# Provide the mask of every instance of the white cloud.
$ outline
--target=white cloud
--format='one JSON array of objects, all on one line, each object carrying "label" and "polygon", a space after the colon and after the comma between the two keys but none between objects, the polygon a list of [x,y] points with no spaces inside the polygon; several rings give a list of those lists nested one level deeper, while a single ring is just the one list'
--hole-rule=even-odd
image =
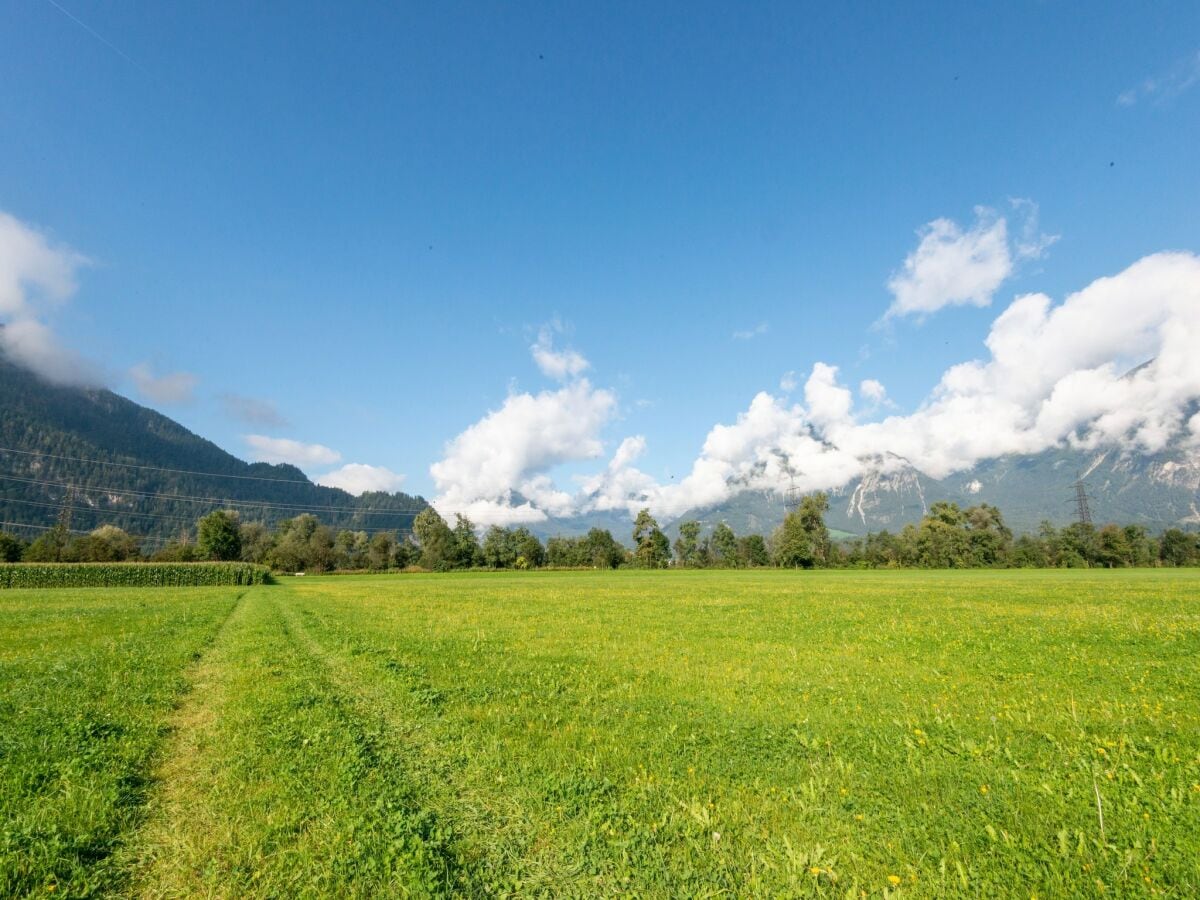
[{"label": "white cloud", "polygon": [[786,394],[790,394],[798,385],[795,371],[790,370],[781,377],[779,385],[779,389]]},{"label": "white cloud", "polygon": [[1017,260],[1038,260],[1044,258],[1049,247],[1060,239],[1061,235],[1052,235],[1041,232],[1039,215],[1040,211],[1037,203],[1027,198],[1010,198],[1010,204],[1014,211],[1020,218],[1020,226],[1014,244],[1014,254]]},{"label": "white cloud", "polygon": [[[572,507],[570,495],[555,488],[545,474],[560,463],[596,458],[604,451],[599,433],[615,412],[616,396],[607,390],[593,388],[587,379],[581,378],[550,392],[510,394],[500,408],[490,412],[447,444],[444,458],[429,469],[440,493],[433,503],[443,514],[464,513],[480,524],[542,520],[548,515],[568,514]],[[526,502],[516,502],[514,493],[526,498]]]},{"label": "white cloud", "polygon": [[554,346],[554,333],[563,331],[561,324],[556,321],[541,328],[536,341],[530,348],[534,361],[542,372],[549,377],[562,381],[579,376],[589,367],[588,361],[580,354],[572,349],[556,350]]},{"label": "white cloud", "polygon": [[953,221],[945,218],[936,219],[919,230],[920,241],[917,247],[906,259],[901,270],[888,279],[888,287],[894,298],[884,318],[908,315],[923,317],[949,306],[988,306],[1002,283],[1011,276],[1018,261],[1040,259],[1059,236],[1042,234],[1039,230],[1037,203],[1020,197],[1011,201],[1014,212],[1019,218],[1017,239],[1010,248],[1008,221],[987,207],[976,207],[976,222],[966,231]]},{"label": "white cloud", "polygon": [[871,405],[876,406],[886,403],[888,399],[885,386],[879,381],[875,379],[865,379],[860,382],[859,389],[860,396]]},{"label": "white cloud", "polygon": [[268,401],[232,393],[225,393],[219,398],[226,414],[232,418],[253,425],[276,428],[286,427],[289,423],[279,412],[276,406]]},{"label": "white cloud", "polygon": [[331,465],[341,461],[341,453],[320,444],[309,444],[289,439],[253,434],[243,435],[244,442],[251,448],[254,461],[273,463],[288,463],[299,467]]},{"label": "white cloud", "polygon": [[177,372],[156,376],[148,363],[141,363],[131,368],[129,373],[139,393],[153,402],[164,405],[177,405],[191,403],[194,399],[194,392],[199,379],[195,375],[185,372]]},{"label": "white cloud", "polygon": [[[1200,416],[1192,410],[1200,391],[1200,257],[1186,253],[1164,253],[1143,258],[1120,273],[1093,282],[1056,305],[1041,293],[1019,297],[994,320],[986,342],[988,356],[951,366],[916,411],[867,422],[855,415],[851,390],[839,382],[837,367],[818,361],[805,382],[803,404],[760,391],[733,423],[713,426],[687,476],[662,484],[635,465],[647,446],[643,436],[626,437],[602,470],[579,479],[579,490],[571,495],[552,484],[550,471],[558,462],[596,457],[600,449],[599,432],[608,419],[614,399],[584,382],[538,396],[518,395],[455,440],[434,474],[451,511],[466,511],[482,523],[528,521],[577,512],[612,510],[633,512],[645,505],[666,518],[721,503],[745,489],[779,490],[793,485],[804,491],[838,488],[868,471],[910,464],[936,478],[966,469],[983,460],[1013,453],[1033,453],[1057,446],[1088,448],[1114,444],[1132,452],[1156,452],[1173,439],[1200,442]],[[874,408],[891,404],[880,381],[862,380],[857,393]]]},{"label": "white cloud", "polygon": [[68,247],[53,245],[45,235],[8,214],[0,211],[0,326],[0,345],[11,359],[50,381],[59,384],[95,384],[103,380],[98,367],[62,345],[46,320],[49,314],[68,300],[77,289],[76,272],[89,260]]},{"label": "white cloud", "polygon": [[1116,101],[1119,106],[1130,107],[1144,100],[1152,100],[1156,105],[1167,103],[1192,88],[1200,84],[1200,49],[1192,54],[1179,60],[1168,70],[1162,74],[1144,79],[1141,83],[1122,92],[1117,96]]},{"label": "white cloud", "polygon": [[67,385],[100,385],[105,380],[99,367],[71,349],[63,346],[50,327],[35,318],[17,318],[0,325],[0,346],[11,360],[54,384]]},{"label": "white cloud", "polygon": [[0,212],[0,315],[19,317],[29,312],[31,307],[40,301],[56,304],[66,301],[77,289],[76,270],[88,260],[69,248],[52,246],[45,236],[7,213]]},{"label": "white cloud", "polygon": [[970,305],[982,307],[989,304],[995,291],[1011,273],[1013,264],[1008,244],[1006,219],[998,218],[990,209],[977,207],[975,224],[965,232],[953,221],[943,218],[932,221],[919,230],[920,240],[918,246],[905,260],[902,271],[893,275],[887,284],[895,299],[887,313],[889,317],[909,314],[926,315],[948,306]]},{"label": "white cloud", "polygon": [[393,472],[385,467],[354,463],[350,463],[316,478],[315,482],[321,485],[342,489],[356,496],[369,492],[396,492],[400,489],[405,479],[404,475]]},{"label": "white cloud", "polygon": [[811,374],[805,385],[805,398],[808,408],[808,416],[813,423],[821,427],[830,428],[849,421],[853,400],[850,390],[837,383],[837,367],[818,362],[814,366]]},{"label": "white cloud", "polygon": [[736,340],[749,340],[761,335],[766,334],[769,330],[769,324],[765,321],[760,323],[752,328],[743,330],[737,330],[732,333],[732,338]]}]

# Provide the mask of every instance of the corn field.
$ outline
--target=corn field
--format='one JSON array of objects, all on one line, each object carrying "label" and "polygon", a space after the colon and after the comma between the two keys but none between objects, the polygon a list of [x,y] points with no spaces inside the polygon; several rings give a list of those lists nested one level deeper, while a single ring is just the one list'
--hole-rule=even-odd
[{"label": "corn field", "polygon": [[172,587],[264,584],[269,577],[268,567],[238,562],[197,562],[193,563],[21,563],[0,565],[0,589],[17,588],[121,587]]}]

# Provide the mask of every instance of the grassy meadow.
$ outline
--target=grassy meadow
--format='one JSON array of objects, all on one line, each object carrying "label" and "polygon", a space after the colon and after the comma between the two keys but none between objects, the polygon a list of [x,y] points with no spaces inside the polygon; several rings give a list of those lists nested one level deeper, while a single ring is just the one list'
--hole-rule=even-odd
[{"label": "grassy meadow", "polygon": [[12,590],[0,598],[0,896],[614,896],[663,897],[1200,896],[1200,571],[1140,571],[791,572],[566,572],[306,578],[247,588]]}]

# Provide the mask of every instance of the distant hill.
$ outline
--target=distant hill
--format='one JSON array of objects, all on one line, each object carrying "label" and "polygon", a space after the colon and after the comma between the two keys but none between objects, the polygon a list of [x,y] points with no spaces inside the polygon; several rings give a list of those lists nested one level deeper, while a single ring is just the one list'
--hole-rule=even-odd
[{"label": "distant hill", "polygon": [[[43,526],[54,524],[64,506],[70,506],[71,528],[85,530],[110,522],[136,534],[165,539],[186,533],[199,516],[216,508],[237,508],[243,519],[271,523],[308,511],[330,526],[360,530],[408,530],[413,516],[427,505],[422,498],[402,494],[371,493],[356,497],[342,490],[315,485],[293,465],[248,464],[168,418],[107,390],[51,385],[0,356],[0,448],[0,512],[0,521]],[[9,528],[28,537],[38,533],[31,529]]]}]

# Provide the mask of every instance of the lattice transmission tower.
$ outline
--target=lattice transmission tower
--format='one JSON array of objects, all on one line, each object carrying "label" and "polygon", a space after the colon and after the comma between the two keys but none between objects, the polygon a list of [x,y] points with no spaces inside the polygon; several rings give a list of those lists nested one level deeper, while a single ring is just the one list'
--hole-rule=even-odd
[{"label": "lattice transmission tower", "polygon": [[1073,486],[1075,494],[1072,501],[1075,505],[1078,522],[1084,525],[1092,525],[1092,519],[1089,504],[1089,500],[1085,484],[1081,477],[1074,482]]}]

